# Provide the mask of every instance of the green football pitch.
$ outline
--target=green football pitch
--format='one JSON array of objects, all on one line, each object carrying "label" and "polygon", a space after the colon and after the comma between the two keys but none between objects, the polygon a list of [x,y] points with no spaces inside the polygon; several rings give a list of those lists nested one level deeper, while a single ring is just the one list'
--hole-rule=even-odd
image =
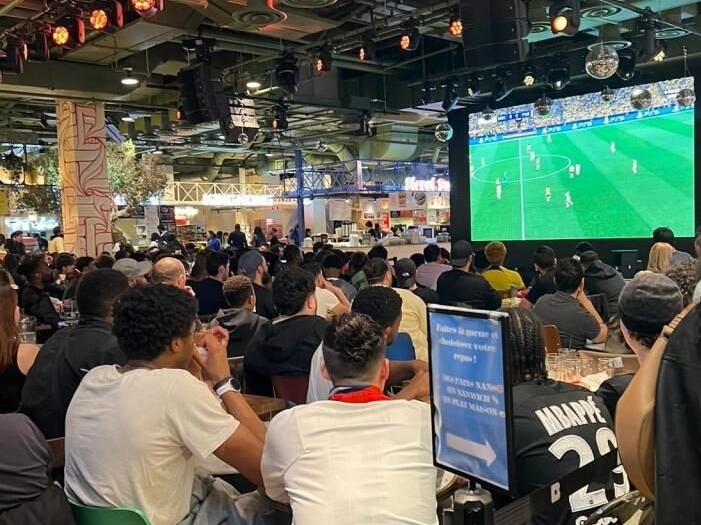
[{"label": "green football pitch", "polygon": [[470,146],[470,175],[472,238],[479,241],[504,240],[626,238],[648,238],[657,226],[668,226],[679,236],[694,236],[694,114],[692,110],[666,115],[553,134],[524,137]]}]

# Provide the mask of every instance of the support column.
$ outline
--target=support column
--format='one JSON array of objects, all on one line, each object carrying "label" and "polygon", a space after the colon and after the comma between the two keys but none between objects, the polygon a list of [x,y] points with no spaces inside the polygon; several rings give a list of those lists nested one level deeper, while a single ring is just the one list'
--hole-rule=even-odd
[{"label": "support column", "polygon": [[459,240],[471,240],[470,187],[468,149],[468,121],[469,113],[465,108],[448,112],[448,121],[454,129],[453,137],[449,144],[449,177],[451,186],[450,197],[451,217],[450,226],[451,238],[453,243]]},{"label": "support column", "polygon": [[298,148],[299,149],[295,149],[294,156],[295,170],[297,186],[297,211],[296,215],[297,219],[296,223],[299,227],[299,232],[303,239],[306,227],[304,213],[304,200],[303,196],[304,186],[304,163],[302,150]]},{"label": "support column", "polygon": [[59,151],[59,168],[61,180],[62,210],[65,250],[80,256],[95,256],[102,252],[112,250],[112,237],[111,217],[113,209],[113,200],[109,187],[106,158],[105,118],[103,104],[86,104],[63,100],[57,100],[57,127]]}]

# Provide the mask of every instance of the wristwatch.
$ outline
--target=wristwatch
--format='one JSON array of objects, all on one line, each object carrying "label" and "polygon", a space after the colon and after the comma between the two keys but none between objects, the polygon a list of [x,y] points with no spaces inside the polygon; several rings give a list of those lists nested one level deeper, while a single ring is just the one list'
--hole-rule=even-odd
[{"label": "wristwatch", "polygon": [[226,380],[215,385],[214,388],[216,395],[221,399],[225,393],[231,392],[241,393],[241,384],[236,378],[231,377]]}]

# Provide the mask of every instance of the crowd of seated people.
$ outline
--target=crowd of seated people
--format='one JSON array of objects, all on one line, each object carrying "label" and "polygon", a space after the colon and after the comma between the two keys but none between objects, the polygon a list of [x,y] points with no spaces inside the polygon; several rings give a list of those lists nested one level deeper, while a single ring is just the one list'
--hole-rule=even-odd
[{"label": "crowd of seated people", "polygon": [[[616,447],[612,416],[633,375],[617,373],[593,392],[547,378],[543,324],[559,328],[561,347],[577,349],[610,339],[614,322],[624,346],[642,362],[662,329],[691,299],[699,280],[697,259],[680,256],[662,272],[643,272],[628,283],[586,243],[577,246],[574,257],[557,258],[552,248],[540,246],[532,257],[536,276],[527,288],[520,274],[508,268],[506,245],[495,240],[476,252],[468,241],[456,241],[450,254],[431,244],[422,253],[392,264],[384,247],[376,246],[370,254],[347,254],[323,245],[304,256],[294,245],[283,256],[244,246],[184,255],[160,246],[143,253],[124,251],[78,261],[68,254],[6,255],[0,273],[0,332],[0,413],[17,412],[23,416],[7,426],[14,432],[66,439],[65,493],[71,500],[95,507],[130,507],[142,510],[153,525],[235,522],[268,524],[281,518],[258,493],[243,494],[204,468],[216,460],[265,490],[271,499],[290,505],[296,523],[436,523],[435,470],[432,465],[427,363],[429,353],[427,303],[495,310],[502,308],[509,316],[518,496],[525,495],[579,467],[573,455],[554,453],[552,447],[564,437],[581,440],[595,451],[602,441]],[[307,378],[306,404],[280,412],[266,429],[240,392],[275,397],[274,379],[280,375]],[[629,490],[625,473],[618,469],[609,477],[591,482],[605,494],[592,503],[573,501],[566,511],[537,518],[536,524],[568,523]],[[21,305],[47,327],[43,347],[18,343],[17,319]],[[69,291],[81,315],[75,326],[62,327],[60,301]],[[567,427],[553,414],[582,409],[587,421]],[[228,358],[243,358],[242,383],[232,377]],[[601,295],[611,319],[604,319],[587,295]],[[42,480],[27,498],[41,497],[49,486]],[[385,473],[384,483],[370,482],[379,464]],[[674,238],[663,231],[661,241],[673,246]],[[395,397],[387,387],[403,385]],[[5,464],[0,451],[0,486]],[[701,254],[701,236],[695,247]]]}]

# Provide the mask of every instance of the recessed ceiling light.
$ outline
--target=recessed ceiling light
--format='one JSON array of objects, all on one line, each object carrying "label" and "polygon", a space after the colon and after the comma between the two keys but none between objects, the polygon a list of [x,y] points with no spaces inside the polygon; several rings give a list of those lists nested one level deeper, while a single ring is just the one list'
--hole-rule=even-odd
[{"label": "recessed ceiling light", "polygon": [[261,85],[261,83],[257,81],[253,80],[246,82],[246,85],[247,89],[251,90],[255,90],[260,89]]},{"label": "recessed ceiling light", "polygon": [[127,112],[126,112],[122,115],[121,120],[124,122],[135,122],[135,118],[132,116]]},{"label": "recessed ceiling light", "polygon": [[264,156],[268,157],[272,157],[273,155],[273,154],[269,152],[264,154],[266,155]]},{"label": "recessed ceiling light", "polygon": [[159,155],[163,154],[163,151],[159,148],[161,147],[158,147],[150,153],[154,154]]}]

